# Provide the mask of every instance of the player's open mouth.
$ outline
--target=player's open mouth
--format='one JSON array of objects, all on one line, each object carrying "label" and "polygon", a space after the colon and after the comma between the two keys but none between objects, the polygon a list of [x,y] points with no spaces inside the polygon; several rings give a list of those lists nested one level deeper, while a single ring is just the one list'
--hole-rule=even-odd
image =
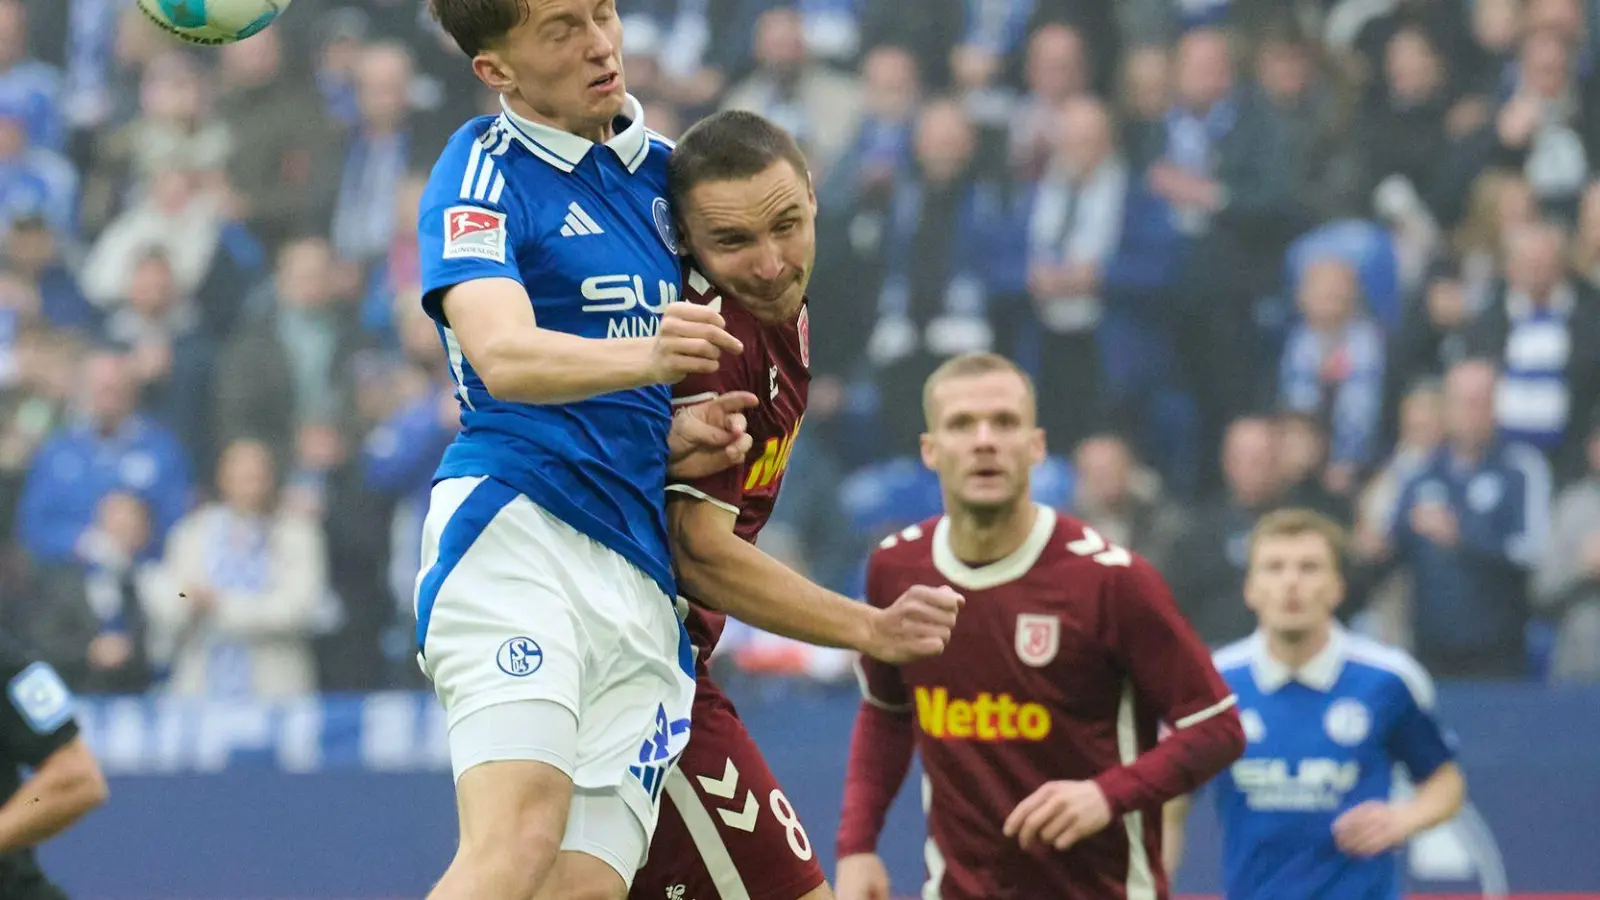
[{"label": "player's open mouth", "polygon": [[592,81],[589,86],[592,89],[608,92],[616,87],[620,82],[620,75],[614,71]]}]

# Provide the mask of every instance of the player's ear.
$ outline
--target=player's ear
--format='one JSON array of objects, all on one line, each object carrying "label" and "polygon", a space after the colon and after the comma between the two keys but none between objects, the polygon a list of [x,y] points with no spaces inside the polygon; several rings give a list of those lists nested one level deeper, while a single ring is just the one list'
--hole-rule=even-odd
[{"label": "player's ear", "polygon": [[930,433],[923,432],[919,438],[919,443],[921,459],[925,467],[931,470],[937,471],[935,451],[933,437]]},{"label": "player's ear", "polygon": [[1046,457],[1048,451],[1047,434],[1043,428],[1034,427],[1030,439],[1030,461],[1035,465],[1042,463]]},{"label": "player's ear", "polygon": [[502,95],[508,95],[515,90],[515,78],[511,68],[499,54],[491,50],[485,50],[473,58],[472,67],[475,74],[490,89]]},{"label": "player's ear", "polygon": [[818,206],[815,188],[815,179],[811,171],[808,168],[805,173],[808,201],[811,213],[814,217],[818,210]]}]

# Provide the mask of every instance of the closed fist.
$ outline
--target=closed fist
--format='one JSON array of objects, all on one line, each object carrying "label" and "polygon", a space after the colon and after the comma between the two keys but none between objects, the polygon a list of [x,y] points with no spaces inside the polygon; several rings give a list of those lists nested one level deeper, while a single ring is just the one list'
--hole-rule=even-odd
[{"label": "closed fist", "polygon": [[725,330],[725,322],[720,313],[709,307],[686,302],[667,304],[661,315],[657,332],[652,341],[648,373],[653,383],[674,384],[691,374],[707,374],[717,371],[722,353],[740,354],[744,345]]},{"label": "closed fist", "polygon": [[947,586],[934,587],[917,585],[909,588],[889,607],[878,611],[873,620],[873,634],[864,652],[876,659],[891,664],[901,664],[940,655],[947,646],[964,600],[963,596]]}]

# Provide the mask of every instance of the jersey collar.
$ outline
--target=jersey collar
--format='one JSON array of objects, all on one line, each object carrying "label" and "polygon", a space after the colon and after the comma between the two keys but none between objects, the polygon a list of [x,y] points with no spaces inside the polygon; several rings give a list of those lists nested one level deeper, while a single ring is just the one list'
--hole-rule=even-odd
[{"label": "jersey collar", "polygon": [[1333,623],[1327,645],[1297,670],[1292,670],[1270,655],[1264,633],[1257,631],[1252,637],[1251,667],[1253,676],[1259,689],[1265,693],[1273,693],[1291,681],[1296,681],[1308,687],[1325,693],[1332,689],[1342,671],[1347,634],[1339,624]]},{"label": "jersey collar", "polygon": [[[502,119],[507,125],[509,132],[535,156],[563,172],[571,173],[595,145],[591,141],[568,132],[526,119],[513,112],[502,97]],[[627,125],[604,144],[613,150],[631,174],[635,173],[648,155],[649,139],[640,102],[628,93],[621,117],[629,121]]]},{"label": "jersey collar", "polygon": [[935,527],[932,543],[932,554],[935,567],[944,577],[957,587],[969,590],[987,590],[1019,579],[1029,571],[1044,551],[1054,530],[1057,518],[1054,510],[1046,506],[1036,504],[1037,515],[1030,533],[1018,549],[1002,559],[974,568],[961,561],[949,546],[949,518],[941,518]]}]

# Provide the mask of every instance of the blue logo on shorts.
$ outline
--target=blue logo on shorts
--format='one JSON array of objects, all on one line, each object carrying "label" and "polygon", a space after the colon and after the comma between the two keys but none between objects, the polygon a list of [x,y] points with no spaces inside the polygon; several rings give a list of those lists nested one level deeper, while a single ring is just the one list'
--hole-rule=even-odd
[{"label": "blue logo on shorts", "polygon": [[496,663],[503,672],[514,677],[523,677],[533,674],[541,667],[543,659],[542,649],[533,639],[526,637],[515,637],[502,644],[497,653]]}]

